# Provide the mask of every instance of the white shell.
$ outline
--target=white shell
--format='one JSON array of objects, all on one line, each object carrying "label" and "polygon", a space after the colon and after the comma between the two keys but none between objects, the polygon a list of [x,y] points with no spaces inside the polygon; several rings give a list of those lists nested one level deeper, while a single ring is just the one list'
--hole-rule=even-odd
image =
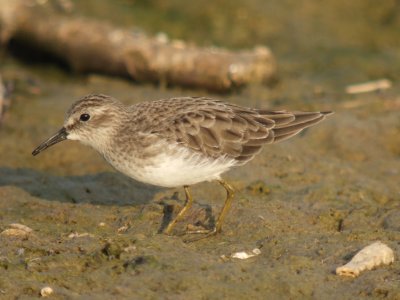
[{"label": "white shell", "polygon": [[343,276],[357,277],[362,271],[366,270],[370,270],[382,264],[387,265],[393,263],[394,259],[394,254],[393,250],[383,243],[378,241],[364,248],[360,251],[352,258],[350,262],[343,266],[336,268],[336,274]]},{"label": "white shell", "polygon": [[40,292],[40,295],[43,297],[49,297],[54,292],[52,288],[48,286],[44,287],[43,287]]},{"label": "white shell", "polygon": [[224,260],[231,258],[242,259],[242,260],[250,258],[258,255],[261,254],[261,250],[258,248],[254,248],[253,250],[249,251],[244,251],[236,252],[228,256],[223,255],[220,257]]}]

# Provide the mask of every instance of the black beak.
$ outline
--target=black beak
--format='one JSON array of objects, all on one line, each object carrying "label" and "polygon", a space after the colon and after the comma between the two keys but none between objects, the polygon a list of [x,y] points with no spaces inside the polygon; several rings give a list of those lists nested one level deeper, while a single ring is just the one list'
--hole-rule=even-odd
[{"label": "black beak", "polygon": [[53,145],[66,139],[67,139],[68,133],[67,133],[65,128],[63,126],[58,132],[48,139],[38,146],[32,153],[33,156],[35,156],[44,150]]}]

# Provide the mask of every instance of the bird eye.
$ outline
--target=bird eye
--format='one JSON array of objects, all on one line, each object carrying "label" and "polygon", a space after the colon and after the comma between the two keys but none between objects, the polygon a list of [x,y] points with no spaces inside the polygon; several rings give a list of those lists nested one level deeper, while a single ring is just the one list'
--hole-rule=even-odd
[{"label": "bird eye", "polygon": [[83,114],[80,116],[80,120],[85,122],[89,120],[90,119],[90,115],[85,113],[86,114]]}]

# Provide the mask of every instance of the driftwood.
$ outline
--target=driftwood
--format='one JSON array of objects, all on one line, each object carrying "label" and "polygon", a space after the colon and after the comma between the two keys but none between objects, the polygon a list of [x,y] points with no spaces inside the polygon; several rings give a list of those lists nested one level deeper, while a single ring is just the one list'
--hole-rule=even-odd
[{"label": "driftwood", "polygon": [[138,81],[162,82],[168,84],[204,88],[219,91],[228,91],[235,87],[240,87],[252,82],[268,83],[275,79],[276,71],[276,64],[272,54],[268,48],[261,46],[251,50],[234,52],[218,48],[201,48],[178,41],[171,41],[163,34],[151,38],[141,33],[115,27],[102,21],[79,17],[58,12],[51,8],[50,1],[18,0],[0,0],[0,38],[3,44],[12,39],[16,40],[21,43],[49,53],[65,61],[73,69],[80,72],[97,72],[115,75],[128,76]]},{"label": "driftwood", "polygon": [[12,88],[11,84],[5,85],[1,77],[1,73],[0,76],[0,125],[1,125],[5,113],[10,105],[11,96],[10,96]]},{"label": "driftwood", "polygon": [[1,79],[1,74],[0,77],[0,124],[3,117],[4,112],[6,104],[5,93],[6,95],[6,89],[4,85],[2,80]]}]

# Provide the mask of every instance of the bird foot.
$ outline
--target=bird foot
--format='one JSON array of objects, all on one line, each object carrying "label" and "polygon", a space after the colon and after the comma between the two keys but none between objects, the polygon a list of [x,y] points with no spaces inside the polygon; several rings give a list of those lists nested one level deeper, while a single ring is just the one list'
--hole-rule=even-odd
[{"label": "bird foot", "polygon": [[205,233],[209,233],[207,232],[211,230],[209,229],[207,229],[204,225],[196,224],[187,224],[185,234]]},{"label": "bird foot", "polygon": [[186,243],[189,243],[201,240],[215,235],[220,231],[215,227],[211,229],[204,229],[192,230],[188,230],[184,233],[187,234],[202,234],[202,236],[198,236],[193,238],[184,239],[185,244]]}]

